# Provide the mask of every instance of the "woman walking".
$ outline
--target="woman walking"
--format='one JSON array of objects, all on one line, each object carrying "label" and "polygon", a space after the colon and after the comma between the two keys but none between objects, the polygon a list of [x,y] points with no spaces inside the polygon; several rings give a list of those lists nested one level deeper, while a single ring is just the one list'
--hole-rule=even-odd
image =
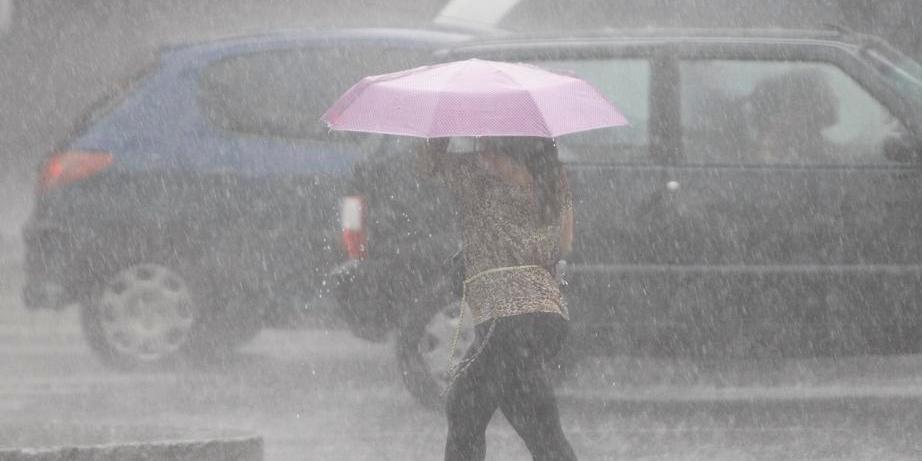
[{"label": "woman walking", "polygon": [[[462,210],[465,272],[465,298],[473,314],[478,341],[454,374],[447,401],[449,430],[445,460],[482,460],[485,456],[485,428],[498,407],[525,441],[535,460],[571,460],[576,458],[562,431],[555,398],[543,365],[558,352],[567,334],[568,314],[552,270],[560,257],[571,249],[573,223],[572,206],[567,182],[551,137],[628,124],[619,110],[588,82],[567,74],[549,72],[533,65],[470,59],[366,77],[339,98],[322,116],[331,129],[430,138],[418,155],[423,174],[441,176],[458,197]],[[475,136],[482,141],[475,155],[448,155],[448,136]]]},{"label": "woman walking", "polygon": [[446,410],[449,426],[445,454],[446,461],[484,460],[485,455],[485,430],[495,411],[500,409],[525,443],[535,460],[576,460],[575,455],[563,433],[553,389],[546,372],[546,363],[558,353],[567,335],[569,317],[553,269],[560,258],[568,253],[572,244],[573,214],[568,183],[552,139],[528,137],[486,137],[480,139],[476,155],[452,155],[447,152],[448,138],[431,139],[419,153],[421,173],[440,176],[456,196],[462,212],[465,272],[465,299],[473,315],[477,340],[466,357],[462,359],[449,389]]}]

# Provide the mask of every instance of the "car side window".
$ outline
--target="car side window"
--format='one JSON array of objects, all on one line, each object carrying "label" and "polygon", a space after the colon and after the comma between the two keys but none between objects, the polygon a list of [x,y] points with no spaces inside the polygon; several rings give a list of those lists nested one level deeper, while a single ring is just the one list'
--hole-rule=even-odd
[{"label": "car side window", "polygon": [[600,129],[562,136],[557,141],[561,160],[565,162],[590,163],[647,164],[652,163],[649,146],[650,90],[650,65],[647,60],[610,58],[611,59],[543,61],[533,63],[545,69],[571,74],[587,80],[620,109],[629,122],[629,126]]},{"label": "car side window", "polygon": [[845,72],[831,64],[815,62],[781,61],[697,60],[680,63],[682,131],[685,161],[690,164],[775,165],[837,165],[870,166],[895,164],[884,156],[884,144],[890,137],[899,135],[906,130],[892,113]]},{"label": "car side window", "polygon": [[[256,52],[228,58],[213,63],[202,70],[199,85],[199,105],[205,117],[214,127],[244,134],[275,137],[292,140],[313,139],[330,139],[329,129],[319,120],[322,114],[341,94],[365,76],[400,70],[416,66],[430,59],[428,51],[369,47],[311,47]],[[342,139],[351,135],[336,135]]]}]

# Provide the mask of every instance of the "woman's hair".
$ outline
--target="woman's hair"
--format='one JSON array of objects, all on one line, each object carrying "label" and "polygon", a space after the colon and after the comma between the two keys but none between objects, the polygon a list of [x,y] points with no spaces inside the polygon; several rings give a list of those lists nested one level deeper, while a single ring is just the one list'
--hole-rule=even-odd
[{"label": "woman's hair", "polygon": [[539,222],[546,225],[550,225],[559,221],[562,207],[560,185],[561,163],[558,159],[557,147],[552,139],[527,137],[500,137],[498,138],[487,138],[493,150],[507,156],[515,162],[526,167],[532,178],[539,212]]}]

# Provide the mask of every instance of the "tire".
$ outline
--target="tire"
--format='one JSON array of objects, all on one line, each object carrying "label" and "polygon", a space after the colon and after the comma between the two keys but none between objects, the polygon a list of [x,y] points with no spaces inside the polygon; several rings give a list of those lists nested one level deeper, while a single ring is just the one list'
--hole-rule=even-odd
[{"label": "tire", "polygon": [[81,307],[81,321],[85,338],[91,348],[106,366],[124,370],[160,368],[186,362],[199,364],[226,358],[233,348],[253,338],[261,329],[261,319],[253,319],[252,310],[242,308],[241,299],[231,303],[222,296],[214,296],[207,280],[185,276],[199,271],[189,270],[181,271],[174,266],[155,263],[143,263],[125,267],[101,281]]},{"label": "tire", "polygon": [[183,275],[171,268],[160,264],[148,263],[128,266],[99,282],[81,309],[81,319],[85,338],[92,349],[106,365],[119,369],[153,368],[172,362],[188,349],[203,317],[202,307]]}]

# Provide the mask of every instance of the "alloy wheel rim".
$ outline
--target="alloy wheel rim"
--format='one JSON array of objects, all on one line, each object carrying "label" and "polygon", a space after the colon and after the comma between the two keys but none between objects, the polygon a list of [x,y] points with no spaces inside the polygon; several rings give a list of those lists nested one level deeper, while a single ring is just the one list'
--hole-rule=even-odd
[{"label": "alloy wheel rim", "polygon": [[180,275],[163,266],[151,264],[132,266],[116,274],[105,286],[99,300],[99,314],[101,327],[106,340],[119,353],[146,362],[156,361],[176,352],[186,343],[195,319],[196,308],[187,285]]}]

